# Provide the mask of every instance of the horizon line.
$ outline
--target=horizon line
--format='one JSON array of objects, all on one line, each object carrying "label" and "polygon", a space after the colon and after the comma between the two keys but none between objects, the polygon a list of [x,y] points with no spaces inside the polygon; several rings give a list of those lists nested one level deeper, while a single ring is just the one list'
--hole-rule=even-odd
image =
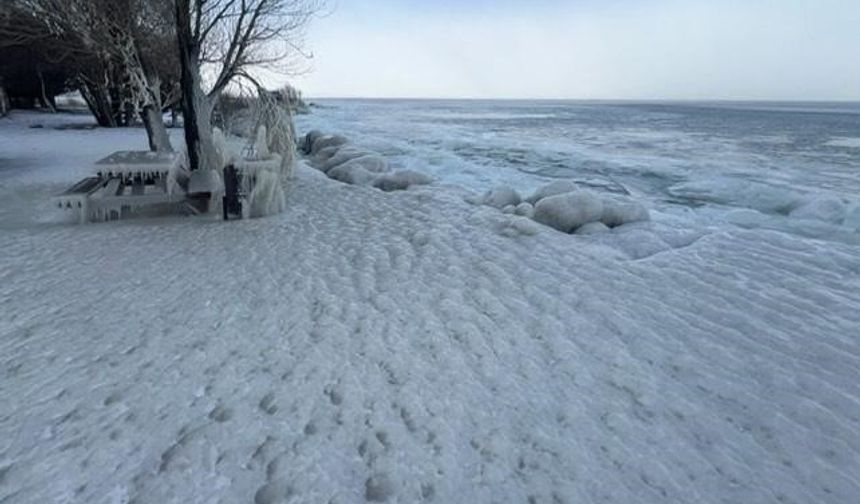
[{"label": "horizon line", "polygon": [[386,100],[390,101],[399,100],[428,101],[567,101],[590,102],[620,102],[641,103],[645,102],[664,103],[670,102],[679,103],[809,103],[832,104],[860,104],[860,97],[853,99],[827,99],[817,98],[809,99],[787,98],[568,98],[546,97],[437,97],[415,96],[314,96],[304,95],[303,99],[307,101],[320,100]]}]

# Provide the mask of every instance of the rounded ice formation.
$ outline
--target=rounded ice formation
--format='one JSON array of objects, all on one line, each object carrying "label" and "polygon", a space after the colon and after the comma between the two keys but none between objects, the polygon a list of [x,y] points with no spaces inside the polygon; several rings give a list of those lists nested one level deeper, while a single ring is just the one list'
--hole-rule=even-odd
[{"label": "rounded ice formation", "polygon": [[574,182],[566,180],[559,180],[538,188],[532,195],[525,199],[525,201],[533,205],[542,199],[548,197],[577,191],[579,188]]},{"label": "rounded ice formation", "polygon": [[330,170],[327,174],[332,179],[349,184],[358,185],[370,185],[377,176],[367,170],[360,164],[347,162]]},{"label": "rounded ice formation", "polygon": [[509,205],[518,205],[522,201],[520,196],[513,188],[506,186],[500,186],[489,191],[484,194],[481,200],[482,204],[500,209],[501,209]]},{"label": "rounded ice formation", "polygon": [[404,170],[393,173],[381,175],[374,180],[373,186],[387,192],[407,189],[413,185],[425,185],[431,183],[432,179],[424,173],[411,170]]},{"label": "rounded ice formation", "polygon": [[590,235],[601,234],[609,231],[610,229],[608,226],[601,222],[590,222],[576,229],[575,234],[580,235]]},{"label": "rounded ice formation", "polygon": [[368,152],[351,146],[346,145],[341,147],[327,160],[322,164],[321,169],[322,171],[327,172],[331,169],[343,163],[369,154]]},{"label": "rounded ice formation", "polygon": [[340,150],[340,146],[330,146],[317,151],[314,155],[313,153],[312,162],[318,169],[322,169],[325,163],[332,157]]},{"label": "rounded ice formation", "polygon": [[650,219],[649,212],[642,204],[627,198],[607,196],[603,198],[603,213],[600,220],[603,224],[611,228],[634,222],[646,221]]},{"label": "rounded ice formation", "polygon": [[311,154],[313,147],[314,142],[319,138],[325,136],[322,132],[318,130],[313,130],[306,134],[303,140],[300,145],[300,150],[305,154]]},{"label": "rounded ice formation", "polygon": [[531,218],[534,216],[534,207],[531,203],[523,202],[516,206],[514,212],[516,215]]},{"label": "rounded ice formation", "polygon": [[313,142],[310,153],[315,154],[328,147],[338,147],[347,143],[348,143],[348,139],[340,135],[332,135],[328,136],[317,137]]},{"label": "rounded ice formation", "polygon": [[791,217],[802,219],[812,219],[834,224],[840,224],[844,221],[847,214],[847,210],[845,205],[840,199],[832,197],[826,197],[813,200],[793,210],[790,214]]},{"label": "rounded ice formation", "polygon": [[577,191],[543,198],[535,205],[534,220],[566,233],[571,233],[584,224],[599,221],[603,213],[603,203],[599,197],[588,191]]}]

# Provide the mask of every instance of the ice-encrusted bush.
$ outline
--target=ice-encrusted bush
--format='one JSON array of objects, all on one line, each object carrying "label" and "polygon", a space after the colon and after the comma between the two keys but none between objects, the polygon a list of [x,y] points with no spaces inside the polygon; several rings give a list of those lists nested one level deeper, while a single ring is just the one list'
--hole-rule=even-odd
[{"label": "ice-encrusted bush", "polygon": [[282,179],[275,171],[261,170],[256,174],[256,182],[248,198],[249,211],[250,217],[261,217],[280,213],[284,211],[286,207],[286,198],[283,190]]}]

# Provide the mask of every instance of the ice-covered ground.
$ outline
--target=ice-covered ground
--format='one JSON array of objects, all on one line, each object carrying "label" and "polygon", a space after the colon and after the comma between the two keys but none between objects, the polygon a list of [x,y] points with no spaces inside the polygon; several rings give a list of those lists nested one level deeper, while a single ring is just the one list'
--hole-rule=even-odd
[{"label": "ice-covered ground", "polygon": [[[393,193],[338,183],[309,168],[300,169],[287,212],[276,217],[225,223],[209,218],[140,219],[85,226],[61,224],[46,201],[48,196],[88,172],[88,163],[117,149],[146,147],[142,130],[55,130],[55,123],[86,122],[86,118],[16,114],[0,127],[0,503],[547,502],[848,503],[860,493],[860,246],[843,223],[821,240],[785,230],[784,226],[745,228],[726,221],[700,220],[698,210],[667,211],[653,198],[653,221],[594,237],[566,235],[544,227],[537,235],[517,234],[517,217],[464,202],[465,191],[439,184]],[[34,121],[46,124],[42,130],[21,127]]]}]

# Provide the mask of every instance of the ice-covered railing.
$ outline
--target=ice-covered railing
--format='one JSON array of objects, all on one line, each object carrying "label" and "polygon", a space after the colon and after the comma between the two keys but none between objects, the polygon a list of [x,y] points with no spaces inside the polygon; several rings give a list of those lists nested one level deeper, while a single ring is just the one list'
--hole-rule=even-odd
[{"label": "ice-covered railing", "polygon": [[347,138],[339,135],[325,135],[318,131],[312,131],[305,136],[300,145],[300,150],[307,156],[311,165],[324,173],[330,178],[349,184],[371,186],[386,191],[405,190],[412,186],[429,184],[433,180],[424,173],[411,170],[393,171],[383,156],[357,147],[351,144]]}]

